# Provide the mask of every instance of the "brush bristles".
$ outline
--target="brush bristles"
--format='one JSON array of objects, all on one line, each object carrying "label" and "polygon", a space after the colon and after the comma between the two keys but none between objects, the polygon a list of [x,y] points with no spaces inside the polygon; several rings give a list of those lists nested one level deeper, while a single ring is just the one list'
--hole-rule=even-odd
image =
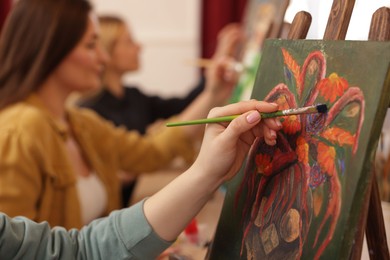
[{"label": "brush bristles", "polygon": [[329,110],[328,109],[326,104],[320,104],[316,106],[318,113],[325,113]]}]

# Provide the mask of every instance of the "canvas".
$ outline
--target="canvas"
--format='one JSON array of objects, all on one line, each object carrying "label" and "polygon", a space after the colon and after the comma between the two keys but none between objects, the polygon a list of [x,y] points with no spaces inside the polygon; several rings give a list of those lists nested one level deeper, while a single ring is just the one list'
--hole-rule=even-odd
[{"label": "canvas", "polygon": [[276,147],[267,146],[261,138],[254,143],[239,174],[227,184],[227,191],[221,215],[214,240],[208,254],[208,259],[347,259],[353,249],[355,235],[357,230],[363,228],[358,226],[358,222],[364,209],[363,199],[370,184],[370,168],[373,161],[381,129],[390,98],[390,42],[355,41],[267,40],[255,82],[252,98],[278,103],[281,109],[306,106],[316,104],[326,104],[329,111],[325,114],[316,114],[282,117],[283,129],[278,134]]}]

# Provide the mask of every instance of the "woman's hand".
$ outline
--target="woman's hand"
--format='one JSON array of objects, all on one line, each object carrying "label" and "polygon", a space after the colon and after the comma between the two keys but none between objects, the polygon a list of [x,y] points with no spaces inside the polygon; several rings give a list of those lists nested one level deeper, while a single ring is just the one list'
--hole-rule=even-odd
[{"label": "woman's hand", "polygon": [[216,117],[239,114],[241,115],[229,123],[213,123],[207,125],[204,138],[200,152],[194,166],[203,170],[199,171],[208,174],[210,178],[214,177],[218,179],[220,183],[233,177],[241,167],[243,161],[256,137],[264,137],[265,141],[268,145],[275,145],[277,136],[276,132],[282,128],[280,121],[276,118],[261,120],[259,112],[273,112],[278,110],[278,105],[254,100],[250,100],[237,103],[214,109],[210,112],[209,117]]},{"label": "woman's hand", "polygon": [[225,105],[227,101],[231,96],[234,88],[237,84],[239,76],[239,72],[234,69],[236,62],[235,60],[226,56],[214,58],[211,63],[206,72],[206,84],[204,92],[208,93],[211,96],[210,99],[214,103],[212,107]]},{"label": "woman's hand", "polygon": [[278,119],[269,119],[261,120],[259,112],[272,112],[278,110],[278,105],[252,100],[229,105],[214,109],[209,113],[209,117],[215,117],[239,114],[241,115],[229,123],[213,123],[207,125],[204,138],[200,152],[195,162],[187,171],[182,174],[160,191],[148,199],[144,205],[144,210],[146,218],[157,234],[164,239],[170,241],[176,238],[189,222],[199,211],[210,198],[215,191],[225,180],[229,179],[235,175],[242,165],[243,161],[256,137],[264,136],[266,144],[272,145],[276,145],[276,131],[282,128]]},{"label": "woman's hand", "polygon": [[215,52],[213,58],[226,56],[238,59],[240,54],[239,51],[241,46],[244,44],[245,38],[244,32],[241,27],[240,23],[230,23],[222,28],[218,34],[217,39],[217,44]]},{"label": "woman's hand", "polygon": [[[176,118],[180,121],[184,121],[196,119],[205,118],[212,108],[224,105],[230,97],[234,88],[237,84],[238,74],[234,69],[232,65],[232,60],[224,56],[213,61],[207,71],[206,80],[206,86],[202,93]],[[204,125],[193,125],[183,128],[185,132],[192,139],[203,134]]]},{"label": "woman's hand", "polygon": [[217,39],[217,46],[212,58],[212,65],[206,70],[206,91],[209,91],[212,95],[215,102],[214,106],[220,106],[226,104],[226,102],[230,97],[234,88],[237,84],[239,73],[234,68],[239,55],[239,47],[243,42],[244,38],[244,34],[239,23],[232,23],[225,26],[219,33]]}]

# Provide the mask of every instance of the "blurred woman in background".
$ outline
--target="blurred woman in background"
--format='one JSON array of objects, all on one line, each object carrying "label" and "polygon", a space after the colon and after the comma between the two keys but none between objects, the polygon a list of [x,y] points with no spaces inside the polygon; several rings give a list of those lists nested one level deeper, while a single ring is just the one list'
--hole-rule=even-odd
[{"label": "blurred woman in background", "polygon": [[[129,132],[122,128],[117,128],[90,110],[66,106],[66,100],[72,92],[99,90],[101,86],[101,77],[109,57],[100,43],[98,22],[87,0],[19,0],[8,17],[0,39],[0,210],[11,216],[22,215],[37,221],[47,220],[51,225],[59,225],[67,228],[80,227],[99,217],[104,216],[121,205],[120,184],[117,175],[120,169],[133,174],[155,170],[168,163],[178,155],[190,157],[194,155],[193,138],[203,131],[204,125],[179,128],[170,128],[160,133],[142,137],[136,131]],[[227,77],[227,60],[221,59],[208,70],[205,90],[175,120],[185,120],[205,117],[211,108],[223,104],[234,86],[237,78],[234,73]]]},{"label": "blurred woman in background", "polygon": [[[86,93],[78,102],[79,105],[93,110],[106,119],[111,121],[117,126],[123,126],[130,130],[137,130],[140,134],[145,134],[152,123],[162,119],[166,119],[180,113],[200,95],[204,91],[206,92],[210,90],[205,88],[205,78],[201,76],[199,84],[186,96],[182,98],[162,98],[158,96],[145,94],[138,86],[125,86],[123,83],[123,78],[126,73],[132,73],[137,72],[140,68],[140,60],[141,45],[134,38],[128,26],[121,18],[115,16],[107,15],[99,17],[100,31],[100,38],[110,57],[105,67],[103,75],[103,83],[102,88],[97,91],[90,93]],[[234,59],[242,39],[243,34],[238,24],[230,24],[222,29],[218,37],[218,44],[213,59],[215,60],[222,57],[229,57]],[[132,175],[119,173],[123,180],[122,191],[122,196],[123,206],[127,206],[136,184],[136,177]],[[164,128],[158,128],[158,131],[164,131]],[[187,161],[188,165],[192,161]]]}]

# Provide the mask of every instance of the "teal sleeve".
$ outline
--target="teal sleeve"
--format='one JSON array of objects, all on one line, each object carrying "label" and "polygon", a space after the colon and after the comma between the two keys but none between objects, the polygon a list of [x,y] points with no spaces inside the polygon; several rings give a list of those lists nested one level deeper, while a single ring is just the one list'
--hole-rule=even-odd
[{"label": "teal sleeve", "polygon": [[47,222],[37,223],[23,217],[10,218],[0,212],[0,259],[154,259],[164,250],[171,245],[171,242],[164,241],[155,233],[147,221],[143,213],[143,200],[141,202],[127,209],[115,211],[108,217],[93,221],[90,225],[86,226],[80,230],[73,229],[68,231],[61,227],[55,227],[51,229]]}]

